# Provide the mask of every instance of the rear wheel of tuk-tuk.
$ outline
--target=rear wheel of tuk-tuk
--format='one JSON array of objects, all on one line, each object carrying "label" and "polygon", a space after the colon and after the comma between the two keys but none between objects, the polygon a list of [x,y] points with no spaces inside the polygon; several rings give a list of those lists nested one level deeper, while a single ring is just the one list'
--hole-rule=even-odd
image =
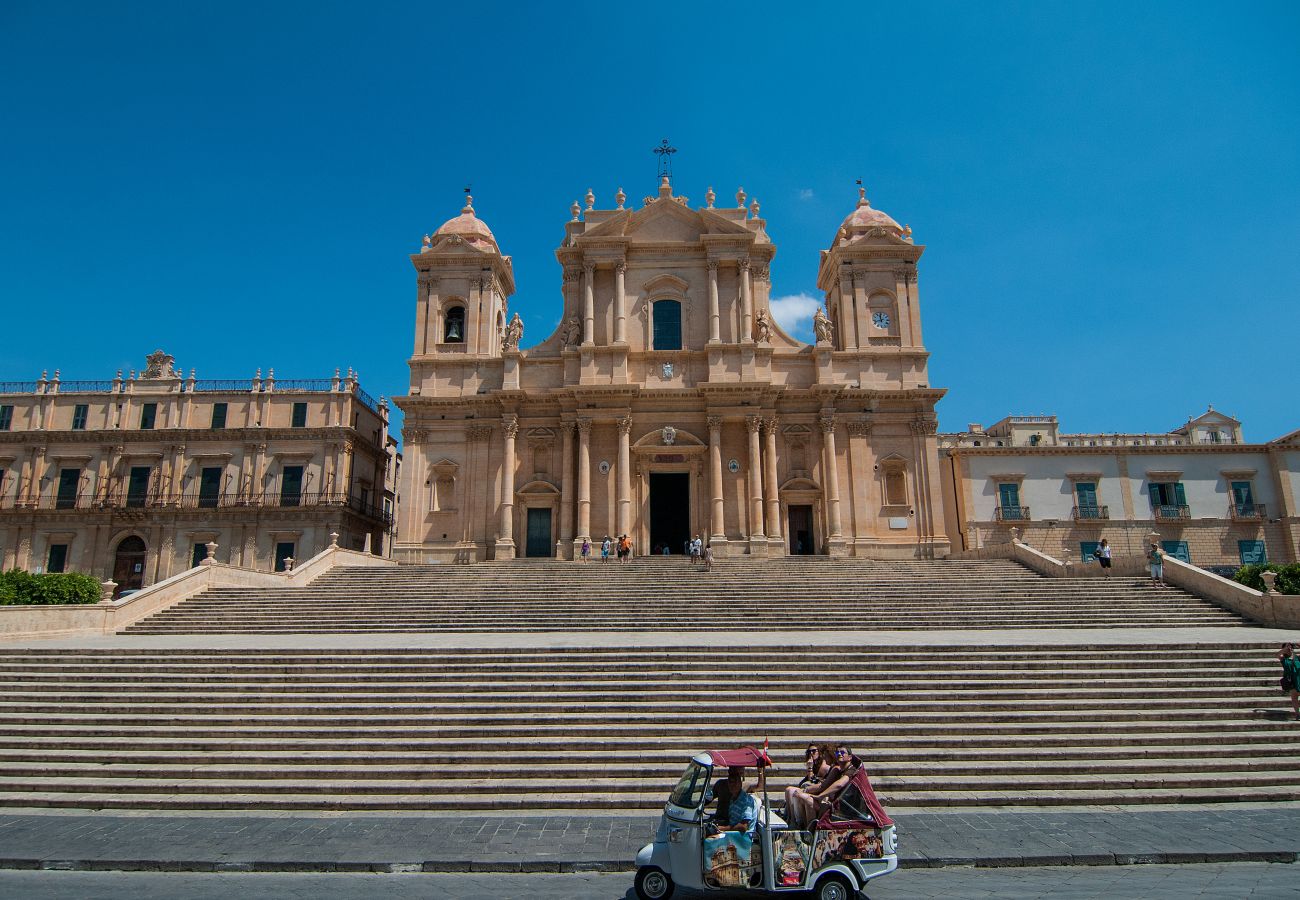
[{"label": "rear wheel of tuk-tuk", "polygon": [[851,900],[858,894],[846,877],[837,873],[832,873],[819,880],[816,885],[814,895],[817,900]]},{"label": "rear wheel of tuk-tuk", "polygon": [[653,866],[644,866],[637,870],[634,885],[635,891],[640,900],[665,900],[673,894],[674,884],[670,876],[657,867]]}]

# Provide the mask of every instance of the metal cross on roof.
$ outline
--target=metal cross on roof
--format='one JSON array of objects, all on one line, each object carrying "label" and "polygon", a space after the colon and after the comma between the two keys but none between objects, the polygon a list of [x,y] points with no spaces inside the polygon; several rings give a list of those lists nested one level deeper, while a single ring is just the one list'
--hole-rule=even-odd
[{"label": "metal cross on roof", "polygon": [[658,156],[658,163],[657,180],[667,177],[671,185],[672,177],[671,156],[677,152],[676,148],[670,146],[668,139],[664,139],[659,147],[654,148],[653,152]]}]

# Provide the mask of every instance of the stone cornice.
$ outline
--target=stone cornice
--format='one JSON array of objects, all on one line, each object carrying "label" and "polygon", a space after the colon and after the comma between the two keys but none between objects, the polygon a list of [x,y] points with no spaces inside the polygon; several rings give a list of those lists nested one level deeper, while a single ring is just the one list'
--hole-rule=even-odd
[{"label": "stone cornice", "polygon": [[1075,447],[1053,446],[976,447],[964,446],[956,447],[942,446],[939,452],[954,455],[979,456],[1013,456],[1030,455],[1053,456],[1086,455],[1102,455],[1111,456],[1121,453],[1132,456],[1143,455],[1164,455],[1176,453],[1220,454],[1229,455],[1243,453],[1268,453],[1269,445],[1257,444],[1221,445],[1179,445],[1141,446],[1121,445],[1115,446]]}]

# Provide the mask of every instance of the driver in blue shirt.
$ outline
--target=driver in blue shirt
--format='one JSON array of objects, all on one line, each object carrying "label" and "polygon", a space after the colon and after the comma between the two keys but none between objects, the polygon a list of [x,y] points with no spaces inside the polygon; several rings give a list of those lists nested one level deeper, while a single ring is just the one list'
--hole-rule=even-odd
[{"label": "driver in blue shirt", "polygon": [[[714,824],[719,830],[738,831],[752,835],[756,826],[759,814],[759,801],[744,785],[745,768],[741,766],[733,766],[728,769],[727,780],[718,782],[715,791],[718,803]],[[765,780],[765,770],[760,767],[756,790],[762,790]]]}]

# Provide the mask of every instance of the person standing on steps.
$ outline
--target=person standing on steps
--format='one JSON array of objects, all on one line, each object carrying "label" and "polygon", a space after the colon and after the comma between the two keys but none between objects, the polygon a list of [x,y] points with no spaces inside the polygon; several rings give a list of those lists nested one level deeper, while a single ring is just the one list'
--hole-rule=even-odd
[{"label": "person standing on steps", "polygon": [[589,560],[591,553],[591,543],[588,538],[584,538],[581,547],[581,561],[585,563]]},{"label": "person standing on steps", "polygon": [[608,562],[612,547],[611,538],[607,533],[604,537],[601,547],[602,562]]},{"label": "person standing on steps", "polygon": [[1300,658],[1294,645],[1289,643],[1284,643],[1276,658],[1281,662],[1283,673],[1281,679],[1281,688],[1284,693],[1289,693],[1293,715],[1296,721],[1300,721]]},{"label": "person standing on steps", "polygon": [[1155,542],[1151,542],[1150,546],[1146,554],[1149,565],[1150,572],[1153,586],[1163,586],[1163,559],[1164,553]]},{"label": "person standing on steps", "polygon": [[710,543],[705,545],[703,553],[704,567],[706,571],[711,571],[714,559],[713,551]]}]

